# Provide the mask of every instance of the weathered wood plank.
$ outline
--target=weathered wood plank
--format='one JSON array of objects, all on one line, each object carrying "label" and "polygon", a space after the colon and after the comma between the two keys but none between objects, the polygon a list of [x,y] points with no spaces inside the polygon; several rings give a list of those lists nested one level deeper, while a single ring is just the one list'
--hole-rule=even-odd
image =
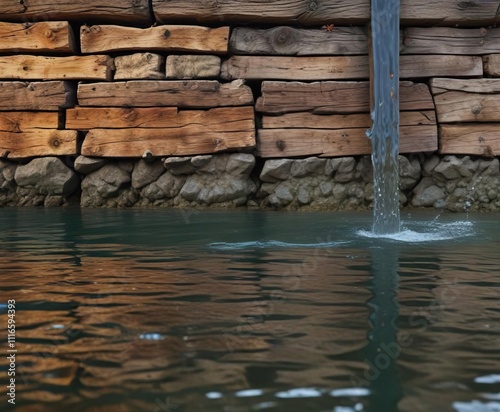
[{"label": "weathered wood plank", "polygon": [[10,159],[15,159],[42,156],[52,156],[73,155],[77,155],[77,131],[65,130],[33,129],[19,133],[5,132],[0,132],[0,157],[6,157]]},{"label": "weathered wood plank", "polygon": [[230,39],[230,54],[255,55],[287,55],[291,56],[334,55],[368,55],[368,37],[364,28],[356,27],[335,27],[329,32],[323,29],[300,29],[287,26],[281,26],[268,29],[259,29],[240,27],[233,29]]},{"label": "weathered wood plank", "polygon": [[493,122],[500,121],[500,94],[484,94],[455,91],[451,91],[439,94],[434,97],[439,123],[470,122]]},{"label": "weathered wood plank", "polygon": [[405,28],[403,44],[401,51],[402,54],[436,54],[459,55],[481,55],[489,53],[500,53],[500,28],[463,29],[438,27],[428,28]]},{"label": "weathered wood plank", "polygon": [[254,100],[251,89],[239,81],[226,84],[222,84],[217,81],[202,80],[184,81],[138,81],[103,83],[80,84],[78,88],[78,100],[80,106],[115,107],[125,106],[146,107],[169,106],[183,108],[207,108],[229,106],[239,106],[252,105]]},{"label": "weathered wood plank", "polygon": [[440,127],[439,152],[442,154],[464,154],[491,157],[500,156],[500,124],[480,124],[458,125],[444,125]]},{"label": "weathered wood plank", "polygon": [[[157,20],[164,21],[199,22],[214,24],[229,23],[246,23],[299,24],[303,26],[321,26],[322,24],[333,23],[337,25],[358,24],[366,24],[370,19],[370,0],[345,0],[314,2],[307,0],[275,0],[271,1],[249,0],[242,2],[238,0],[220,0],[216,2],[204,0],[194,0],[187,6],[185,0],[153,0],[153,7]],[[492,1],[465,2],[460,0],[442,0],[438,2],[431,0],[424,0],[417,2],[413,0],[401,0],[401,20],[404,25],[416,25],[427,24],[447,26],[488,26],[494,23],[496,10],[499,5]]]},{"label": "weathered wood plank", "polygon": [[0,112],[0,132],[10,132],[17,133],[30,130],[31,129],[57,129],[59,124],[59,116],[57,112]]},{"label": "weathered wood plank", "polygon": [[68,22],[41,22],[32,24],[30,23],[14,23],[0,22],[0,53],[46,52],[57,53],[76,53],[74,34]]},{"label": "weathered wood plank", "polygon": [[176,79],[191,79],[216,78],[220,75],[221,65],[221,60],[219,56],[203,55],[171,55],[167,57],[166,66],[166,74],[167,78]]},{"label": "weathered wood plank", "polygon": [[[184,155],[211,153],[228,150],[243,149],[255,147],[255,123],[252,107],[245,108],[218,108],[206,111],[181,111],[170,117],[173,122],[166,127],[155,128],[99,129],[93,129],[87,134],[82,147],[82,154],[90,156],[121,157],[140,157],[148,150],[155,156]],[[157,122],[153,124],[164,124]]]},{"label": "weathered wood plank", "polygon": [[70,82],[62,81],[51,81],[49,82],[0,82],[0,111],[7,111],[29,110],[40,111],[56,111],[60,109],[74,106],[76,99],[76,88]]},{"label": "weathered wood plank", "polygon": [[214,153],[223,151],[245,149],[255,147],[255,131],[234,132],[210,132],[194,126],[178,130],[174,129],[94,129],[87,134],[82,147],[82,155],[98,157],[141,157],[144,153],[148,152],[155,156],[177,156],[194,155]]},{"label": "weathered wood plank", "polygon": [[484,70],[487,75],[496,77],[500,77],[500,54],[490,54],[492,55],[483,56],[483,64]]},{"label": "weathered wood plank", "polygon": [[497,2],[491,1],[473,1],[451,0],[442,0],[438,2],[431,0],[423,0],[416,2],[413,0],[401,0],[401,21],[403,25],[413,25],[417,26],[421,24],[457,27],[464,26],[489,26],[494,24],[498,6]]},{"label": "weathered wood plank", "polygon": [[133,23],[149,23],[151,19],[148,0],[113,0],[112,2],[101,0],[87,0],[83,2],[71,0],[54,0],[50,1],[42,0],[31,0],[27,1],[11,0],[0,0],[0,20],[25,22],[31,20],[38,21],[42,20],[47,21],[65,20],[88,21],[107,21]]},{"label": "weathered wood plank", "polygon": [[[260,80],[297,80],[301,81],[316,80],[369,79],[369,60],[367,56],[304,57],[266,56],[233,56],[223,63],[221,71],[221,77],[228,80],[237,79]],[[405,55],[400,57],[400,78],[405,79],[444,76],[479,76],[483,74],[483,66],[481,56],[417,55],[413,56]]]},{"label": "weathered wood plank", "polygon": [[[264,81],[262,85],[262,97],[258,98],[256,106],[257,111],[267,113],[276,114],[313,111],[318,114],[369,113],[370,109],[370,103],[369,82],[318,82],[310,83],[292,82]],[[423,110],[434,110],[434,103],[428,87],[424,84],[404,81],[400,83],[400,110],[404,111]]]},{"label": "weathered wood plank", "polygon": [[66,129],[83,130],[88,130],[96,128],[136,128],[141,127],[145,128],[160,127],[168,127],[177,116],[179,110],[174,107],[126,108],[77,107],[66,111]]},{"label": "weathered wood plank", "polygon": [[304,81],[313,80],[368,79],[369,75],[368,58],[364,56],[309,57],[262,56],[234,56],[223,62],[221,70],[221,77],[228,80],[237,79],[260,80],[300,80]]},{"label": "weathered wood plank", "polygon": [[[131,108],[88,108],[80,107],[66,110],[66,129],[85,130],[111,128],[123,129],[128,128],[173,128],[184,127],[192,123],[198,124],[210,128],[216,128],[237,126],[237,130],[242,129],[241,123],[246,121],[246,128],[250,129],[254,124],[254,110],[252,106],[218,108],[205,111],[186,110],[181,111],[173,107]],[[231,129],[224,129],[225,132]]]},{"label": "weathered wood plank", "polygon": [[[278,116],[263,116],[262,121],[262,129],[286,129],[290,128],[313,129],[342,129],[361,128],[366,129],[372,127],[372,122],[370,114],[326,115],[319,115],[307,112],[302,112],[298,113],[291,113]],[[400,126],[426,125],[436,125],[436,116],[434,111],[412,111],[410,112],[400,112]]]},{"label": "weathered wood plank", "polygon": [[12,79],[35,80],[39,79],[50,80],[112,80],[113,59],[111,57],[102,55],[84,56],[53,57],[22,55],[16,55],[14,56],[6,56],[0,57],[0,78],[7,79]]},{"label": "weathered wood plank", "polygon": [[119,56],[114,59],[115,70],[114,80],[150,79],[162,79],[166,77],[162,70],[164,61],[164,57],[160,55],[151,53],[135,53],[135,54],[123,56]]},{"label": "weathered wood plank", "polygon": [[216,3],[204,0],[192,0],[188,7],[184,0],[153,0],[153,10],[158,21],[199,22],[214,24],[239,23],[250,23],[254,24],[263,23],[281,24],[320,25],[330,23],[340,24],[345,23],[365,23],[369,20],[370,10],[369,0],[359,0],[355,1],[345,0],[318,2],[313,2],[302,0],[275,0],[271,1],[253,0],[242,1],[236,0],[218,0]]},{"label": "weathered wood plank", "polygon": [[95,53],[127,50],[142,51],[152,51],[156,50],[167,51],[198,52],[206,52],[218,54],[227,54],[229,37],[229,27],[210,28],[197,26],[178,25],[158,26],[145,29],[110,25],[102,25],[100,26],[83,26],[80,33],[82,53]]},{"label": "weathered wood plank", "polygon": [[500,93],[500,79],[490,79],[486,78],[480,79],[464,79],[442,78],[431,79],[430,84],[432,92],[435,95],[449,91],[460,91],[474,93]]},{"label": "weathered wood plank", "polygon": [[400,77],[406,79],[432,77],[455,76],[460,77],[479,76],[483,76],[483,69],[482,58],[479,56],[465,56],[443,55],[402,55],[400,58]]},{"label": "weathered wood plank", "polygon": [[[309,156],[320,156],[325,157],[346,156],[367,155],[371,154],[371,141],[366,137],[364,128],[329,130],[321,129],[259,129],[257,143],[258,155],[263,158]],[[431,125],[429,126],[401,126],[400,131],[400,153],[416,153],[437,151],[437,126]]]}]

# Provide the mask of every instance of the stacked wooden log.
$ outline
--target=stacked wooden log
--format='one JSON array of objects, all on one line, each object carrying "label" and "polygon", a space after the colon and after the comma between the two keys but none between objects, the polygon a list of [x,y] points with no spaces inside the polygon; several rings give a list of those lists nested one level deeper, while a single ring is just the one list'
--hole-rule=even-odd
[{"label": "stacked wooden log", "polygon": [[[39,156],[71,156],[130,157],[204,154],[230,150],[251,150],[257,146],[258,155],[265,157],[365,155],[372,150],[365,132],[370,126],[368,36],[365,25],[370,19],[369,0],[329,0],[320,2],[300,0],[245,1],[229,0],[208,1],[154,0],[129,0],[76,2],[67,0],[16,2],[0,0],[0,156],[15,159]],[[471,3],[452,0],[426,4],[401,0],[401,152],[432,152],[497,156],[500,152],[499,88],[500,66],[500,28],[494,28],[498,15],[496,2]]]}]

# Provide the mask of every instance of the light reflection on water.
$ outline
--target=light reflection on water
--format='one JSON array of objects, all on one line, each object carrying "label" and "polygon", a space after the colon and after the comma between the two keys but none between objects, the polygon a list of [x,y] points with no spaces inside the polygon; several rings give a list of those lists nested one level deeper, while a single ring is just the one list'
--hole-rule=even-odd
[{"label": "light reflection on water", "polygon": [[[413,215],[402,219],[408,230],[426,238],[407,240],[368,237],[372,217],[367,214],[303,214],[240,212],[182,214],[175,211],[1,209],[0,214],[0,323],[6,325],[5,304],[9,298],[17,300],[18,394],[16,410],[23,411],[361,411],[490,411],[498,403],[500,364],[500,254],[500,226],[498,215],[452,216]],[[0,357],[0,385],[6,383],[6,358]],[[431,243],[427,236],[437,236]]]}]

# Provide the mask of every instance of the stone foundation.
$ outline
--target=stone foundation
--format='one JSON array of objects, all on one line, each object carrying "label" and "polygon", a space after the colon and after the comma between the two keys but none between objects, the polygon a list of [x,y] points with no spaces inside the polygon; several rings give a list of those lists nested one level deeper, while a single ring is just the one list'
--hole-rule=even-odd
[{"label": "stone foundation", "polygon": [[[245,207],[282,210],[369,210],[373,201],[372,167],[370,156],[337,158],[273,159],[265,161],[245,152],[191,157],[147,158],[136,160],[93,159],[81,156],[74,160],[51,157],[34,159],[25,164],[4,160],[0,161],[0,206],[57,206],[78,203],[83,207],[161,207],[184,208],[234,208]],[[455,212],[476,211],[500,211],[500,169],[498,157],[491,159],[420,154],[400,157],[400,199],[402,207],[431,208]]]}]

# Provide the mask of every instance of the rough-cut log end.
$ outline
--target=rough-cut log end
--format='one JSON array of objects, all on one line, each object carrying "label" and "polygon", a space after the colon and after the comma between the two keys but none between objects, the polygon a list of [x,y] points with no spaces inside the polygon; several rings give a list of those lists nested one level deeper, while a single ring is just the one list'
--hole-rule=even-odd
[{"label": "rough-cut log end", "polygon": [[135,54],[124,56],[119,56],[115,58],[114,62],[116,70],[113,80],[153,79],[165,79],[165,74],[161,71],[164,63],[164,57],[160,55],[151,53],[135,53]]}]

